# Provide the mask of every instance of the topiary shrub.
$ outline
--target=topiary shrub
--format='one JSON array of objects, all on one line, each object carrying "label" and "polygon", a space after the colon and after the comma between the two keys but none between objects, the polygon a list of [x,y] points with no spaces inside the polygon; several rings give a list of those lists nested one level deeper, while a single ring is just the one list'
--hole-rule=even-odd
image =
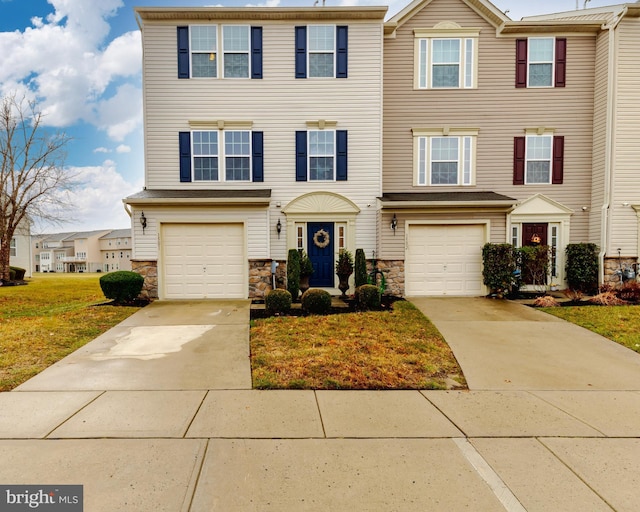
[{"label": "topiary shrub", "polygon": [[487,243],[482,247],[483,267],[483,283],[489,288],[491,293],[501,297],[510,292],[515,280],[516,261],[512,245],[508,244],[497,244]]},{"label": "topiary shrub", "polygon": [[566,260],[565,269],[569,288],[589,294],[597,293],[598,287],[598,275],[599,271],[598,258],[598,247],[592,243],[581,243],[577,244],[569,244],[566,248]]},{"label": "topiary shrub", "polygon": [[26,269],[18,267],[12,266],[10,268],[10,275],[12,275],[11,280],[24,280],[25,272],[26,274]]},{"label": "topiary shrub", "polygon": [[326,315],[330,313],[331,309],[331,295],[325,290],[312,288],[306,291],[302,296],[301,301],[302,309],[306,314],[315,315]]},{"label": "topiary shrub", "polygon": [[267,293],[265,300],[265,304],[266,310],[269,315],[280,315],[288,313],[291,307],[292,301],[292,297],[289,291],[282,289],[274,289]]},{"label": "topiary shrub", "polygon": [[291,295],[293,300],[297,300],[300,288],[300,254],[297,249],[291,249],[288,251],[287,268],[287,289]]},{"label": "topiary shrub", "polygon": [[364,284],[355,289],[355,293],[356,309],[360,311],[379,310],[381,309],[381,294],[380,290],[377,286],[369,284]]},{"label": "topiary shrub", "polygon": [[360,286],[367,284],[368,280],[367,270],[366,259],[365,253],[363,249],[356,249],[355,255],[354,268],[354,273],[355,287],[357,288]]},{"label": "topiary shrub", "polygon": [[101,276],[99,280],[102,291],[106,298],[114,300],[117,303],[123,303],[133,301],[140,294],[145,279],[138,273],[130,271],[117,271]]},{"label": "topiary shrub", "polygon": [[518,249],[520,266],[522,273],[522,278],[525,283],[540,287],[546,287],[548,278],[550,257],[550,247],[546,245],[539,245],[537,246],[524,246]]}]

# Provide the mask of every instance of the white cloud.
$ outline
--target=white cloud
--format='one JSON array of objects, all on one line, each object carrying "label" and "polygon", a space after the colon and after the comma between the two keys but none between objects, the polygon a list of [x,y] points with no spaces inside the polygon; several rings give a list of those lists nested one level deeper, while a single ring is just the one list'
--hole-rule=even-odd
[{"label": "white cloud", "polygon": [[108,21],[123,4],[122,0],[101,0],[95,3],[84,0],[48,0],[55,11],[44,19],[37,17],[32,18],[32,26],[22,31],[0,32],[0,67],[3,71],[0,81],[0,91],[3,95],[17,90],[21,97],[26,90],[30,99],[37,98],[44,113],[46,125],[66,127],[80,121],[91,123],[104,130],[116,140],[121,140],[138,126],[141,108],[140,93],[134,85],[130,86],[138,93],[128,96],[115,96],[105,101],[116,101],[118,108],[107,117],[115,128],[109,130],[105,123],[105,116],[102,112],[105,102],[103,95],[110,85],[119,85],[122,89],[124,80],[131,80],[138,85],[141,66],[141,52],[140,35],[137,31],[123,34],[104,46],[110,29]]},{"label": "white cloud", "polygon": [[130,146],[124,144],[120,144],[116,149],[116,152],[119,153],[130,153],[132,149],[131,148]]},{"label": "white cloud", "polygon": [[98,147],[93,150],[94,153],[108,153],[112,151],[107,148],[103,147]]},{"label": "white cloud", "polygon": [[111,138],[117,141],[122,141],[126,136],[134,131],[142,122],[142,91],[138,88],[130,84],[124,84],[118,88],[115,95],[105,100],[99,101],[96,106],[97,114],[97,124],[99,128],[106,131]]},{"label": "white cloud", "polygon": [[121,199],[142,189],[142,181],[131,183],[127,182],[122,175],[118,173],[114,161],[106,160],[101,166],[85,167],[72,167],[68,170],[75,174],[78,185],[68,193],[66,199],[74,208],[67,214],[68,222],[61,227],[65,230],[88,230],[108,228],[113,229],[130,227],[130,221]]}]

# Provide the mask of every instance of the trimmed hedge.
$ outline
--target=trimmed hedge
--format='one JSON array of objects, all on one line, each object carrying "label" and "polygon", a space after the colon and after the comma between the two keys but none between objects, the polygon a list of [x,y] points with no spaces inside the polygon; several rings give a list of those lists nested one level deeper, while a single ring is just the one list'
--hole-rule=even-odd
[{"label": "trimmed hedge", "polygon": [[272,316],[275,315],[279,315],[288,313],[291,307],[292,301],[292,297],[289,291],[282,289],[273,289],[266,294],[265,301],[265,307],[268,314]]},{"label": "trimmed hedge", "polygon": [[301,267],[300,254],[297,249],[291,249],[288,251],[287,268],[287,289],[291,295],[293,300],[297,300],[300,289],[300,279]]},{"label": "trimmed hedge", "polygon": [[367,284],[368,280],[367,270],[366,259],[365,253],[363,249],[356,249],[355,256],[354,267],[354,271],[355,287],[357,288],[360,286]]},{"label": "trimmed hedge", "polygon": [[570,289],[590,294],[597,293],[599,268],[598,259],[598,248],[596,244],[590,243],[580,243],[576,244],[568,244],[566,248],[566,261],[565,268],[568,284]]},{"label": "trimmed hedge", "polygon": [[302,296],[301,301],[302,309],[306,314],[315,315],[326,315],[330,313],[331,309],[331,295],[326,290],[318,289],[308,289]]},{"label": "trimmed hedge", "polygon": [[20,280],[18,281],[24,280],[25,272],[26,274],[26,269],[18,267],[12,266],[10,266],[10,279],[13,280]]},{"label": "trimmed hedge", "polygon": [[140,274],[130,271],[118,271],[106,274],[100,277],[99,282],[103,293],[107,299],[111,299],[118,303],[130,302],[137,298],[143,288],[144,279]]},{"label": "trimmed hedge", "polygon": [[381,309],[381,291],[377,286],[369,284],[364,284],[355,289],[355,293],[356,309],[360,311],[379,310]]},{"label": "trimmed hedge", "polygon": [[487,243],[482,247],[483,267],[483,283],[489,287],[491,293],[501,296],[505,295],[510,292],[514,283],[516,266],[513,246],[510,244],[497,244]]}]

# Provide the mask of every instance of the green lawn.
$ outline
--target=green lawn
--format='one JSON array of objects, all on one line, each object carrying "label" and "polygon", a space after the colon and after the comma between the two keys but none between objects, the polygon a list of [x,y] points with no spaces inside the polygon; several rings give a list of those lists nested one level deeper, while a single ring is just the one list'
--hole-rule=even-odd
[{"label": "green lawn", "polygon": [[99,286],[99,274],[35,274],[27,286],[0,286],[0,391],[11,390],[65,356],[74,351],[137,311],[138,307],[118,307],[98,304],[107,302]]},{"label": "green lawn", "polygon": [[633,350],[640,353],[640,306],[576,306],[568,307],[540,308],[550,314],[586,328]]}]

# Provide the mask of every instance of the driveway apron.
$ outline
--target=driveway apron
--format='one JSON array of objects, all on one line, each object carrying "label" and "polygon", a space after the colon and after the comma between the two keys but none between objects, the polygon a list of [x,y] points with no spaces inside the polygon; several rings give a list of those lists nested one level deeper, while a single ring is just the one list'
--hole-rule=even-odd
[{"label": "driveway apron", "polygon": [[640,390],[640,355],[616,343],[585,329],[527,306],[510,301],[481,298],[422,298],[409,298],[434,324],[444,337],[458,360],[471,390]]},{"label": "driveway apron", "polygon": [[18,387],[17,391],[86,390],[196,390],[219,389],[252,389],[249,356],[249,322],[250,302],[245,300],[210,301],[180,301],[155,302],[139,311],[117,326]]}]

